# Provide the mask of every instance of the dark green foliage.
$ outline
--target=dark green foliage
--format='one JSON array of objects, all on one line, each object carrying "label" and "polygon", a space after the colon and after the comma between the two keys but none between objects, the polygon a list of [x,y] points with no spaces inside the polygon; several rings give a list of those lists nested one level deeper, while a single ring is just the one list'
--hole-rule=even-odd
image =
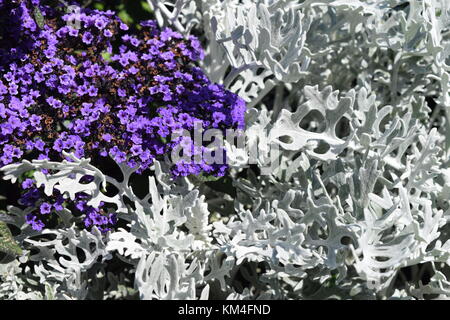
[{"label": "dark green foliage", "polygon": [[9,255],[19,255],[23,254],[21,249],[14,239],[6,223],[2,222],[0,222],[0,251]]}]

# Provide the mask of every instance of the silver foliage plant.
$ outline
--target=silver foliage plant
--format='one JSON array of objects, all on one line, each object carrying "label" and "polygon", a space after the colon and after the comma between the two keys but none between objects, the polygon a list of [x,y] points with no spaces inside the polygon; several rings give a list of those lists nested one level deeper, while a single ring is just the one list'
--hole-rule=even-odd
[{"label": "silver foliage plant", "polygon": [[[156,162],[148,181],[148,190],[136,190],[132,182],[133,169],[119,165],[124,177],[121,181],[102,172],[84,159],[58,163],[41,160],[12,164],[2,168],[3,178],[14,183],[22,173],[33,170],[35,179],[50,196],[55,189],[72,200],[79,191],[92,196],[88,205],[97,206],[101,201],[114,205],[119,217],[128,225],[103,235],[94,228],[92,233],[75,227],[69,210],[59,212],[63,225],[37,233],[26,225],[24,217],[29,211],[10,206],[0,219],[20,231],[14,238],[22,250],[15,256],[8,254],[0,265],[0,297],[4,299],[329,299],[446,299],[450,297],[450,208],[450,160],[450,66],[450,6],[447,0],[279,0],[182,0],[170,1],[148,0],[160,26],[172,27],[183,33],[200,35],[207,54],[202,66],[212,80],[222,84],[245,99],[248,105],[246,131],[248,148],[278,148],[277,165],[260,174],[267,161],[267,154],[258,155],[254,165],[244,167],[247,155],[234,146],[227,146],[233,165],[225,184],[193,181],[187,178],[172,181],[165,163]],[[107,268],[115,258],[130,267],[118,271]],[[115,188],[115,195],[105,194],[107,183]],[[87,184],[79,181],[86,174],[95,179]],[[51,169],[51,174],[43,175],[39,169]]]}]

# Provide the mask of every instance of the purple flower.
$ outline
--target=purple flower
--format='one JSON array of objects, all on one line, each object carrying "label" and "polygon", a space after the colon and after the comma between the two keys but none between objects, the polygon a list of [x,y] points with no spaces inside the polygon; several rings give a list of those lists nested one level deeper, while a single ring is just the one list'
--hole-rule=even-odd
[{"label": "purple flower", "polygon": [[94,38],[92,34],[89,32],[85,32],[82,37],[83,44],[84,43],[88,45],[91,44]]},{"label": "purple flower", "polygon": [[122,89],[124,88],[119,88],[117,92],[118,92],[118,96],[121,97],[125,97],[126,95],[126,90]]},{"label": "purple flower", "polygon": [[41,140],[40,139],[38,140],[34,143],[35,148],[40,151],[43,151],[45,146],[45,143]]},{"label": "purple flower", "polygon": [[24,180],[21,185],[23,189],[27,189],[31,188],[34,184],[34,180],[29,178],[28,178]]},{"label": "purple flower", "polygon": [[52,66],[49,64],[45,64],[42,68],[41,70],[43,74],[48,74],[52,72],[53,70]]},{"label": "purple flower", "polygon": [[37,231],[41,231],[45,226],[43,222],[37,218],[34,214],[30,213],[31,214],[26,215],[26,222],[31,225],[32,229]]},{"label": "purple flower", "polygon": [[120,29],[126,31],[130,28],[124,23],[120,23]]},{"label": "purple flower", "polygon": [[126,154],[124,152],[118,151],[120,152],[117,152],[115,156],[114,155],[114,159],[119,163],[123,163],[122,162],[126,161]]},{"label": "purple flower", "polygon": [[44,77],[43,73],[39,72],[36,72],[34,76],[34,79],[39,83],[45,81],[45,77]]},{"label": "purple flower", "polygon": [[45,202],[40,205],[40,213],[46,215],[44,214],[49,214],[51,212],[52,206],[51,204]]},{"label": "purple flower", "polygon": [[102,135],[102,139],[106,141],[106,142],[110,142],[112,139],[112,135],[107,133]]},{"label": "purple flower", "polygon": [[140,43],[140,42],[139,40],[135,38],[131,38],[130,41],[130,42],[133,46],[138,47]]},{"label": "purple flower", "polygon": [[143,151],[141,146],[139,145],[133,145],[133,146],[130,150],[133,155],[136,156],[140,155],[142,152]]},{"label": "purple flower", "polygon": [[108,221],[110,224],[115,225],[117,222],[117,215],[113,213],[111,214],[109,214]]},{"label": "purple flower", "polygon": [[107,21],[104,20],[103,17],[101,17],[95,20],[95,26],[99,29],[101,30],[105,28],[107,24]]},{"label": "purple flower", "polygon": [[79,33],[78,29],[77,29],[70,27],[69,28],[69,35],[75,37],[76,37],[80,34]]},{"label": "purple flower", "polygon": [[159,56],[163,59],[166,60],[171,60],[173,59],[175,55],[172,53],[174,52],[168,51],[163,53]]},{"label": "purple flower", "polygon": [[88,91],[87,91],[89,95],[89,96],[93,97],[97,96],[98,90],[96,87],[92,86],[90,87],[89,87]]}]

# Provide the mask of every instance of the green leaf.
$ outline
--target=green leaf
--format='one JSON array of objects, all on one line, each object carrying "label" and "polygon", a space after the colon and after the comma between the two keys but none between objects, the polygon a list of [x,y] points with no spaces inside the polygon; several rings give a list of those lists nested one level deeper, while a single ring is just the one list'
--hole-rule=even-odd
[{"label": "green leaf", "polygon": [[38,6],[35,6],[34,9],[33,13],[34,15],[35,21],[40,28],[43,28],[45,24],[45,19],[41,11]]},{"label": "green leaf", "polygon": [[105,5],[102,3],[95,3],[94,6],[95,9],[99,10],[103,10],[105,9]]},{"label": "green leaf", "polygon": [[15,240],[14,239],[6,223],[2,222],[0,222],[0,252],[2,252],[11,255],[20,255],[22,254],[22,250]]},{"label": "green leaf", "polygon": [[147,1],[141,1],[141,5],[144,10],[145,11],[149,13],[152,13],[152,11]]},{"label": "green leaf", "polygon": [[105,61],[111,62],[111,58],[112,54],[105,51],[106,52],[103,52],[101,53],[102,57]]},{"label": "green leaf", "polygon": [[167,141],[167,137],[160,137],[160,139],[162,142],[162,143],[166,144],[168,140]]},{"label": "green leaf", "polygon": [[118,15],[121,20],[127,24],[129,24],[129,25],[134,23],[134,19],[133,18],[126,9],[125,5],[123,4],[121,4],[118,8],[119,10]]},{"label": "green leaf", "polygon": [[195,184],[201,184],[201,183],[217,181],[223,177],[218,177],[210,175],[206,175],[202,173],[198,175],[189,175],[188,177],[191,182]]}]

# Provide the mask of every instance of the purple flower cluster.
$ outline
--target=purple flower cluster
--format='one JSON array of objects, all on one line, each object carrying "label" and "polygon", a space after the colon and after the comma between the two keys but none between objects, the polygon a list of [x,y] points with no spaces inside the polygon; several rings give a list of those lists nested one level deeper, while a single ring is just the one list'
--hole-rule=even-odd
[{"label": "purple flower cluster", "polygon": [[[79,215],[84,214],[83,223],[86,228],[90,228],[96,226],[100,231],[104,233],[110,230],[117,222],[117,217],[115,213],[107,213],[104,208],[104,203],[100,203],[98,209],[88,205],[87,204],[91,197],[82,192],[75,194],[75,200],[73,201],[66,199],[55,189],[52,196],[46,196],[42,187],[36,187],[33,179],[27,178],[22,183],[22,188],[25,191],[19,200],[20,204],[32,209],[31,213],[27,214],[25,218],[27,223],[35,230],[40,231],[53,219],[57,219],[56,212],[65,210],[63,208],[70,208],[73,215]],[[83,178],[90,179],[87,176]]]},{"label": "purple flower cluster", "polygon": [[[25,159],[38,159],[63,160],[63,151],[74,152],[77,157],[90,157],[102,164],[101,158],[110,157],[119,163],[124,163],[141,173],[151,165],[155,159],[160,159],[179,146],[195,155],[206,147],[196,147],[191,139],[181,138],[172,139],[172,134],[181,130],[193,131],[194,124],[206,129],[215,128],[224,132],[228,129],[243,128],[245,107],[243,100],[220,85],[212,84],[195,62],[204,57],[199,41],[192,35],[186,39],[169,28],[159,31],[154,21],[145,21],[133,33],[113,12],[83,9],[80,15],[66,14],[63,8],[44,5],[45,0],[0,0],[0,166]],[[85,228],[96,226],[103,232],[110,230],[117,222],[115,213],[107,213],[102,203],[97,209],[87,205],[89,197],[83,193],[77,194],[75,201],[69,201],[56,191],[49,198],[29,178],[22,182],[23,194],[19,203],[34,210],[25,217],[33,229],[40,230],[57,217],[54,213],[68,207],[76,215],[82,215]],[[184,160],[172,164],[172,173],[175,177],[202,174],[220,176],[225,174],[228,165]],[[70,23],[79,19],[80,28],[76,28]],[[38,23],[36,12],[44,19]]]},{"label": "purple flower cluster", "polygon": [[[129,32],[128,27],[112,12],[83,9],[80,16],[65,13],[44,5],[38,0],[0,0],[0,11],[2,30],[0,57],[0,166],[27,158],[59,160],[63,158],[62,151],[74,152],[77,157],[111,157],[118,163],[125,163],[141,172],[150,166],[155,159],[161,159],[181,143],[184,149],[196,150],[192,141],[184,139],[171,139],[173,133],[182,130],[192,131],[196,122],[206,129],[215,128],[224,131],[231,128],[243,128],[244,122],[245,103],[238,96],[211,82],[194,62],[204,57],[199,41],[193,35],[184,40],[182,35],[168,28],[159,31],[154,21],[144,21],[137,32]],[[173,163],[172,172],[174,176],[182,176],[203,174],[223,176],[227,169],[227,165],[193,161]],[[36,5],[46,20],[40,28],[33,19],[33,11]],[[75,29],[69,22],[80,19],[80,29]]]}]

